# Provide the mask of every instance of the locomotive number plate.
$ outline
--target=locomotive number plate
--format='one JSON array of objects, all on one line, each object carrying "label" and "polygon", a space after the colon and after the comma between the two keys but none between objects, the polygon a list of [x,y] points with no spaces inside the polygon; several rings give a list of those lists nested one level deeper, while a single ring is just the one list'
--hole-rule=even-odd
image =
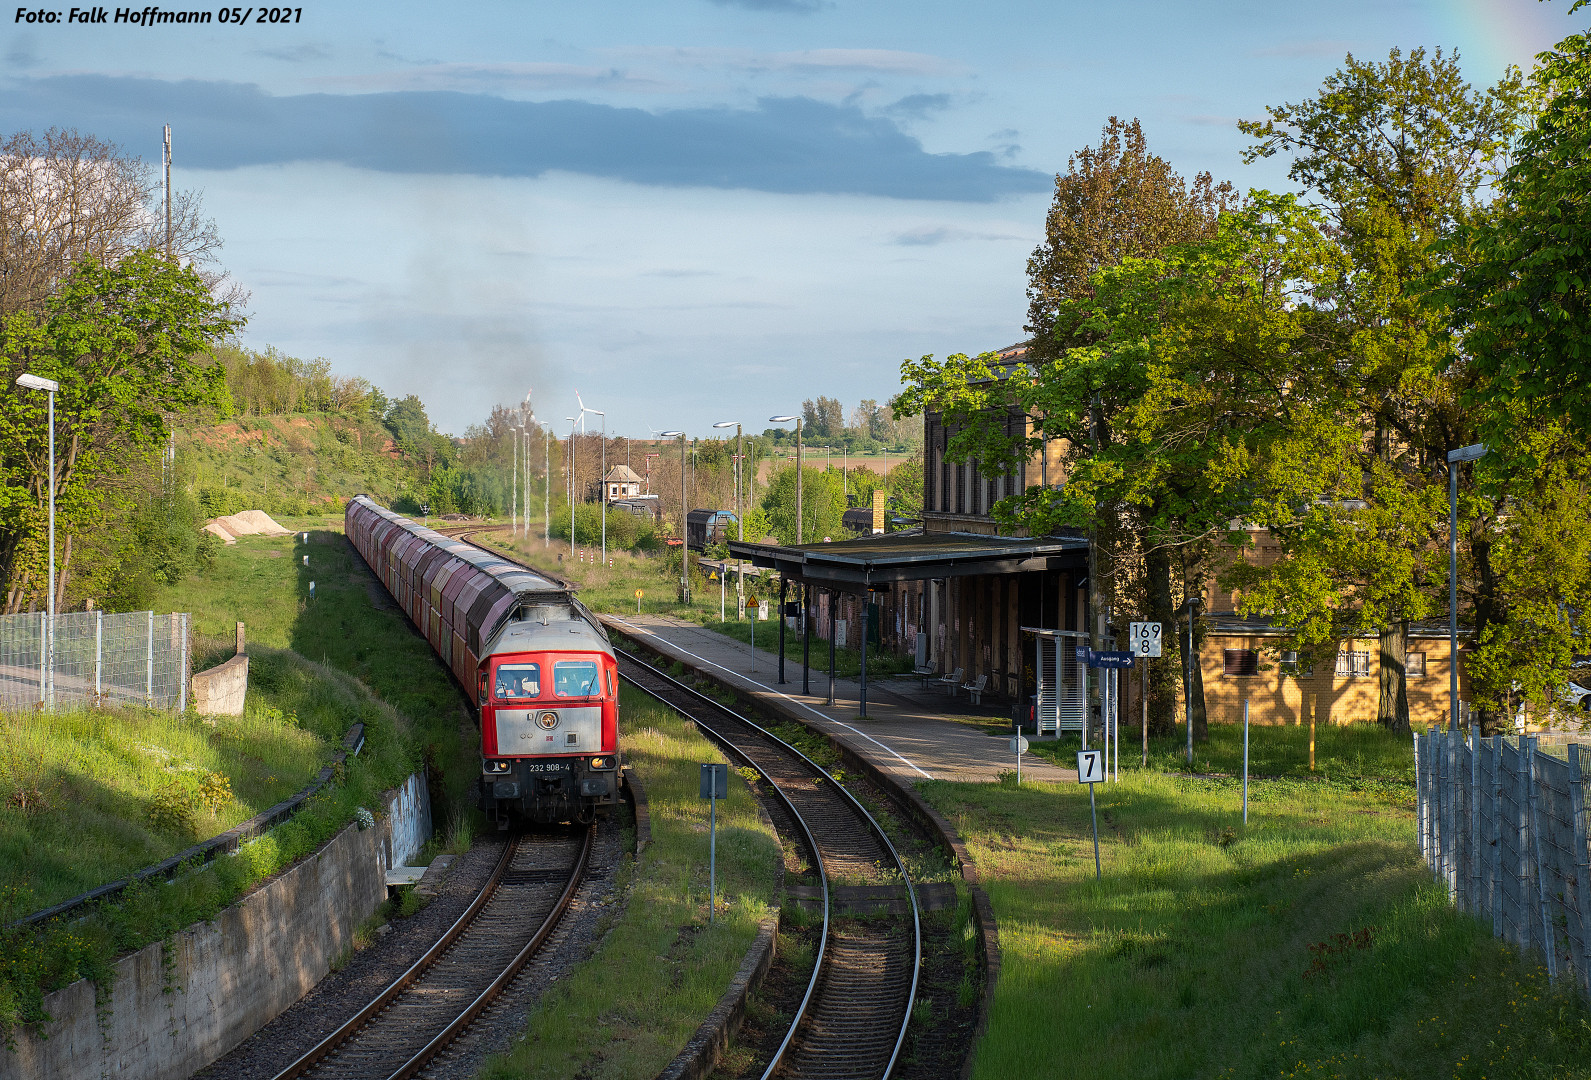
[{"label": "locomotive number plate", "polygon": [[572,772],[573,763],[568,761],[525,761],[520,763],[519,769],[524,772],[532,774],[560,774]]}]

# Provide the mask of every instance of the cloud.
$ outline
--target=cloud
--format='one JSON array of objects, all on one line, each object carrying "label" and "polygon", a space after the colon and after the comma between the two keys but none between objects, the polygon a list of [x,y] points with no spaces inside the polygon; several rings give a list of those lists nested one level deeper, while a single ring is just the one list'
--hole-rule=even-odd
[{"label": "cloud", "polygon": [[253,54],[290,63],[301,63],[328,58],[331,55],[328,50],[313,44],[301,44],[301,45],[259,49],[255,50]]},{"label": "cloud", "polygon": [[785,72],[805,73],[842,71],[894,75],[945,77],[968,74],[969,69],[963,63],[935,55],[900,50],[828,48],[777,52],[765,52],[743,48],[704,46],[676,46],[672,47],[641,47],[613,50],[619,54],[699,67],[752,73]]},{"label": "cloud", "polygon": [[545,90],[600,87],[653,92],[678,88],[655,79],[632,75],[620,69],[547,62],[498,63],[432,63],[403,69],[342,76],[325,76],[310,80],[313,84],[366,91],[405,91],[457,90],[462,92]]},{"label": "cloud", "polygon": [[40,62],[34,37],[30,34],[23,34],[13,39],[5,57],[6,65],[13,70],[23,70],[35,66]]},{"label": "cloud", "polygon": [[896,234],[889,242],[898,246],[936,246],[944,243],[966,241],[999,241],[1022,240],[1026,238],[1015,234],[978,232],[951,226],[925,226]]},{"label": "cloud", "polygon": [[952,102],[949,93],[927,94],[919,93],[906,96],[891,104],[883,107],[880,111],[886,114],[906,117],[912,119],[925,119],[929,113],[947,110]]},{"label": "cloud", "polygon": [[763,98],[752,108],[707,107],[652,112],[572,100],[530,102],[447,91],[406,91],[352,95],[311,94],[276,97],[247,84],[98,76],[62,76],[0,84],[0,127],[16,130],[64,123],[128,145],[168,120],[182,135],[185,166],[222,169],[295,162],[327,162],[389,173],[535,176],[562,171],[651,185],[984,202],[1010,195],[1048,190],[1052,179],[1043,172],[1004,165],[990,152],[930,153],[889,119],[868,116],[858,108],[799,98]]}]

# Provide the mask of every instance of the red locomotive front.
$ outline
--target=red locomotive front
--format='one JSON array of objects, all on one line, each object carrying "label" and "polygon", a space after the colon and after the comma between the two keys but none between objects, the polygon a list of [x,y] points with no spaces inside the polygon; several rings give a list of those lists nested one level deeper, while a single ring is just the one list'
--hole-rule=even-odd
[{"label": "red locomotive front", "polygon": [[547,634],[534,622],[510,625],[497,647],[511,650],[489,654],[478,672],[483,766],[482,806],[503,822],[511,814],[539,821],[589,820],[594,811],[617,801],[617,726],[618,676],[615,661],[605,642],[584,648],[574,642],[567,651],[537,650],[535,641],[515,642],[514,637],[546,638]]}]

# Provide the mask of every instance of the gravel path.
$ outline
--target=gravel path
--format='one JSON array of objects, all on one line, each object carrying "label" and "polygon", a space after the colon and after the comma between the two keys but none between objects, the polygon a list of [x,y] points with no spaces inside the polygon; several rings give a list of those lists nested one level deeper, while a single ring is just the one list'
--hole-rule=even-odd
[{"label": "gravel path", "polygon": [[[436,900],[410,918],[393,920],[372,946],[354,954],[345,967],[328,975],[303,998],[223,1058],[194,1075],[194,1080],[268,1080],[324,1038],[411,966],[465,910],[488,877],[501,852],[503,837],[492,833],[478,840],[470,851],[454,860]],[[552,936],[504,994],[421,1075],[439,1080],[460,1080],[475,1075],[488,1055],[507,1049],[523,1031],[527,1013],[545,988],[591,954],[622,898],[614,896],[613,878],[623,853],[623,828],[618,820],[600,820],[587,876]]]}]

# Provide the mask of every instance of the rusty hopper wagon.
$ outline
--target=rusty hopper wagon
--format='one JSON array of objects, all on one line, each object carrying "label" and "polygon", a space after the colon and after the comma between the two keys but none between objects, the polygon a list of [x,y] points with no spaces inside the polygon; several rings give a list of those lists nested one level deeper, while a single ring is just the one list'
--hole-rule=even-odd
[{"label": "rusty hopper wagon", "polygon": [[350,501],[345,515],[346,535],[391,595],[475,702],[480,738],[479,805],[504,828],[515,817],[539,822],[588,821],[616,804],[619,757],[617,734],[618,679],[614,652],[600,623],[566,586],[479,547],[428,529],[359,495]]}]

